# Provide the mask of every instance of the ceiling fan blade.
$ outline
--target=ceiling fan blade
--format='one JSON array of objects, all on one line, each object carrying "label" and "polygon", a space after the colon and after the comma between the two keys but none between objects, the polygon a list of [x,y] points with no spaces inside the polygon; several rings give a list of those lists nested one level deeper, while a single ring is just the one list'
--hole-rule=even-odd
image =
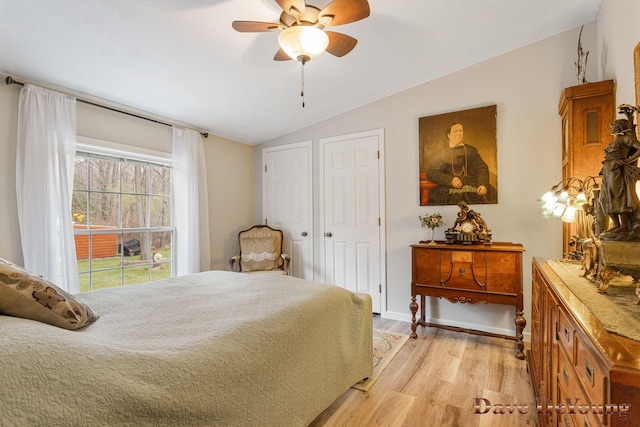
[{"label": "ceiling fan blade", "polygon": [[340,33],[329,31],[324,31],[329,37],[329,43],[326,51],[337,57],[341,57],[345,55],[351,51],[355,47],[357,43],[356,39],[350,36]]},{"label": "ceiling fan blade", "polygon": [[232,26],[236,31],[241,32],[264,32],[277,31],[281,30],[285,28],[282,24],[266,22],[250,21],[233,21]]},{"label": "ceiling fan blade", "polygon": [[[331,25],[332,26],[345,24],[357,21],[365,18],[370,15],[370,8],[367,0],[334,0],[325,7],[319,14],[319,21],[327,26]],[[334,17],[329,23],[328,17]]]},{"label": "ceiling fan blade", "polygon": [[275,55],[273,59],[276,61],[285,61],[293,59],[291,58],[286,54],[282,48],[280,48]]},{"label": "ceiling fan blade", "polygon": [[275,0],[276,2],[286,13],[296,17],[299,15],[304,13],[305,9],[305,0]]},{"label": "ceiling fan blade", "polygon": [[292,16],[285,12],[282,12],[279,20],[281,24],[285,27],[289,27],[297,23],[297,22],[296,18]]}]

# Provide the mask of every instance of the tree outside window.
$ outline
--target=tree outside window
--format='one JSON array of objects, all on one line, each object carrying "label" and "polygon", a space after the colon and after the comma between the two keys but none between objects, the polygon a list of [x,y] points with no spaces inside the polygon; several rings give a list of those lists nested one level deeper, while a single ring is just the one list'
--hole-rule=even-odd
[{"label": "tree outside window", "polygon": [[146,282],[171,277],[173,264],[172,242],[174,230],[172,220],[171,169],[169,164],[137,161],[124,157],[110,157],[88,153],[77,153],[76,157],[72,209],[78,266],[82,291]]}]

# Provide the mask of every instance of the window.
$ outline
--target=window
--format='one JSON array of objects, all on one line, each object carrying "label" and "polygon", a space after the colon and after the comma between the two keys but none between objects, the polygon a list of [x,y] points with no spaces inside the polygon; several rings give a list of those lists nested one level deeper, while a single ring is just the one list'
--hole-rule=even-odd
[{"label": "window", "polygon": [[171,168],[169,160],[137,156],[122,153],[118,155],[79,150],[76,154],[72,211],[81,292],[86,291],[158,280],[172,276],[175,255],[172,251],[174,228],[172,218]]}]

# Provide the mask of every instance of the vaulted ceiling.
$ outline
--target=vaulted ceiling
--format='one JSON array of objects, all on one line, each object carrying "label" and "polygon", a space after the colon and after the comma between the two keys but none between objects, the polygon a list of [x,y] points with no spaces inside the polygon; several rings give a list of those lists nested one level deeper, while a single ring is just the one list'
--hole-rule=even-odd
[{"label": "vaulted ceiling", "polygon": [[[597,19],[605,0],[369,0],[371,15],[364,20],[330,28],[356,38],[358,43],[352,52],[340,58],[325,53],[306,64],[304,74],[305,108],[301,104],[301,63],[294,61],[277,62],[272,59],[278,48],[277,33],[238,33],[231,28],[231,21],[238,20],[277,22],[282,10],[274,0],[71,0],[59,1],[23,0],[16,2],[0,0],[0,73],[44,86],[73,92],[128,107],[244,143],[257,144],[398,92]],[[323,8],[331,0],[308,0],[308,4]]]}]

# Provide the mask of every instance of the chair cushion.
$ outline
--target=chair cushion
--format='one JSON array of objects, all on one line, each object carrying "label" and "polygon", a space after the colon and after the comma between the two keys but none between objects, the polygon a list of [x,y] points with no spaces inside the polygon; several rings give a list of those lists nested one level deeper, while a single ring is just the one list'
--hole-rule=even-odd
[{"label": "chair cushion", "polygon": [[44,279],[0,257],[0,314],[9,315],[38,321],[71,330],[79,329],[89,325],[97,320],[98,316],[86,305],[78,301],[70,294]]},{"label": "chair cushion", "polygon": [[239,237],[240,249],[240,267],[242,272],[261,271],[278,270],[283,263],[281,256],[282,248],[282,233],[278,231],[265,227],[261,228],[254,228],[240,233]]}]

